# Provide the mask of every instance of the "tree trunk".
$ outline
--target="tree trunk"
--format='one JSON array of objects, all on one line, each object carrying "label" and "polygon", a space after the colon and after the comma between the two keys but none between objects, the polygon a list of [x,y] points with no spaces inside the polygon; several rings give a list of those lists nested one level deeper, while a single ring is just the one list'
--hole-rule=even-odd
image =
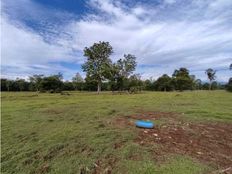
[{"label": "tree trunk", "polygon": [[212,82],[210,80],[209,86],[209,90],[211,90],[211,88]]},{"label": "tree trunk", "polygon": [[98,81],[97,92],[99,94],[101,90],[101,81]]}]

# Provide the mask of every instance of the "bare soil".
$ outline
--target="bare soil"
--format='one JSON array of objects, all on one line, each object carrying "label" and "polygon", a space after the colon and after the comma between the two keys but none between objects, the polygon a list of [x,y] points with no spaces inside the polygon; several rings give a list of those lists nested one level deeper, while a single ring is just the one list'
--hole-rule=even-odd
[{"label": "bare soil", "polygon": [[[155,144],[159,147],[153,149],[154,157],[157,160],[169,154],[175,154],[188,155],[210,165],[214,167],[218,170],[219,174],[221,170],[224,173],[232,173],[232,123],[212,122],[207,123],[205,122],[192,122],[188,121],[181,116],[182,115],[177,113],[155,112],[144,112],[142,113],[125,117],[120,117],[115,120],[120,127],[130,127],[135,126],[135,120],[149,120],[154,121],[155,125],[154,129],[148,129],[138,128],[138,135],[134,141],[138,143],[143,146],[147,146]],[[224,171],[223,169],[230,169]]]}]

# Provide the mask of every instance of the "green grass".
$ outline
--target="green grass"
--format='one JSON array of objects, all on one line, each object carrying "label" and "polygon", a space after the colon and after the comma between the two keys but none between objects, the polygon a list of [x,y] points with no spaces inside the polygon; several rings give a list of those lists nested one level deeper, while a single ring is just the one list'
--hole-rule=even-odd
[{"label": "green grass", "polygon": [[[224,91],[198,91],[194,92],[185,92],[181,93],[175,92],[168,93],[156,92],[145,92],[141,94],[131,95],[113,95],[110,93],[103,93],[99,95],[95,93],[87,93],[71,92],[71,96],[65,96],[58,94],[40,94],[37,96],[32,92],[4,93],[1,94],[2,103],[1,112],[1,153],[2,173],[80,173],[81,169],[90,174],[98,160],[103,173],[110,169],[110,163],[114,163],[113,173],[174,173],[193,174],[203,173],[209,170],[209,166],[202,164],[195,159],[185,156],[171,156],[165,161],[161,163],[157,163],[152,156],[151,151],[153,147],[144,147],[139,145],[134,142],[136,135],[136,128],[132,130],[124,128],[120,128],[112,125],[111,120],[116,117],[129,115],[141,111],[159,111],[184,113],[185,118],[195,121],[219,121],[232,122],[232,94]],[[113,148],[116,142],[124,144],[119,148]]]}]

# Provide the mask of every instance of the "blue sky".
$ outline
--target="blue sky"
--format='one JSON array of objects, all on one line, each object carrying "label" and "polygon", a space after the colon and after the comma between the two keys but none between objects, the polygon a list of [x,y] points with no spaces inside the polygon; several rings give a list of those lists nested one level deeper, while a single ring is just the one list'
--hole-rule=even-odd
[{"label": "blue sky", "polygon": [[137,58],[138,65],[136,73],[140,73],[143,79],[151,77],[155,79],[165,73],[171,75],[175,69],[182,67],[186,67],[198,78],[206,81],[205,69],[212,68],[217,70],[217,81],[226,82],[232,74],[228,69],[232,59],[232,0],[139,0],[135,1],[129,0],[39,0],[1,0],[1,8],[1,76],[13,79],[17,77],[26,78],[33,74],[43,74],[47,75],[62,72],[66,80],[70,80],[76,72],[80,72],[82,76],[85,76],[81,69],[81,65],[85,60],[82,52],[85,46],[89,46],[98,41],[109,41],[114,49],[114,53],[111,58],[115,61],[120,58],[126,53],[134,54]]}]

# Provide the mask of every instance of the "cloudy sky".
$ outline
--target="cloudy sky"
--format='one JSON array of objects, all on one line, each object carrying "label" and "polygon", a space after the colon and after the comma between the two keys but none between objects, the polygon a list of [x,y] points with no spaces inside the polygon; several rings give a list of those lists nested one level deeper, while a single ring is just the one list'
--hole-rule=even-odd
[{"label": "cloudy sky", "polygon": [[18,77],[25,78],[33,74],[43,74],[47,75],[62,72],[66,80],[71,79],[77,71],[83,75],[81,68],[81,64],[86,60],[83,56],[83,48],[99,41],[108,41],[114,47],[114,53],[111,58],[115,61],[123,56],[124,52],[134,54],[137,58],[138,66],[136,71],[144,78],[151,78],[155,79],[165,73],[171,75],[174,70],[181,67],[187,67],[191,74],[195,74],[199,78],[206,81],[205,69],[210,68],[217,70],[217,80],[225,83],[232,74],[229,70],[229,65],[232,61],[232,0],[116,0],[5,0],[1,0],[1,77],[14,78]]}]

